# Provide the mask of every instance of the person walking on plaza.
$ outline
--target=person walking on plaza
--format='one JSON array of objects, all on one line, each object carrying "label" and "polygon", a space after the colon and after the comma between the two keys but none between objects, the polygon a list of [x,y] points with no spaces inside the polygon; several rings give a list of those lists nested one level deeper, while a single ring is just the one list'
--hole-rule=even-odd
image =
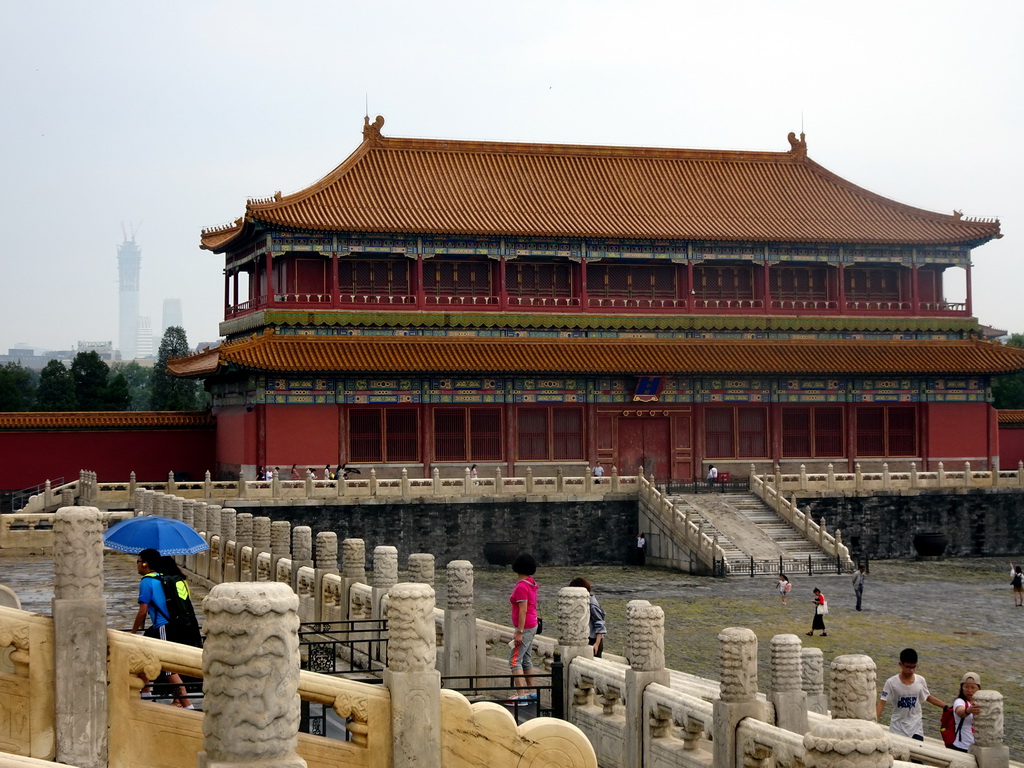
[{"label": "person walking on plaza", "polygon": [[856,611],[862,611],[862,601],[865,579],[865,566],[861,565],[853,575],[852,583],[856,598]]},{"label": "person walking on plaza", "polygon": [[887,679],[883,686],[876,710],[876,718],[880,718],[887,702],[894,701],[895,708],[890,718],[889,732],[900,734],[922,742],[924,738],[922,703],[926,701],[942,709],[947,705],[929,692],[925,678],[916,674],[918,663],[918,655],[915,649],[907,648],[901,651],[899,658],[899,673]]},{"label": "person walking on plaza", "polygon": [[707,479],[708,485],[713,487],[716,483],[718,478],[718,471],[716,467],[712,464],[708,470]]},{"label": "person walking on plaza", "polygon": [[1024,576],[1021,565],[1014,565],[1011,561],[1010,566],[1011,584],[1014,600],[1015,607],[1024,607]]},{"label": "person walking on plaza", "polygon": [[538,585],[533,577],[537,569],[536,560],[530,555],[522,552],[512,563],[512,570],[518,575],[518,580],[510,596],[512,625],[514,630],[513,640],[510,653],[509,664],[517,693],[514,699],[537,699],[537,691],[529,691],[535,684],[532,676],[533,664],[531,654],[532,644],[538,631],[538,622],[537,599]]},{"label": "person walking on plaza", "polygon": [[[156,549],[146,548],[137,555],[137,571],[141,575],[138,600],[139,608],[134,620],[131,632],[136,635],[143,627],[148,616],[150,620],[150,627],[144,631],[144,636],[166,640],[175,639],[167,633],[171,630],[169,616],[170,612],[160,576],[166,569],[165,560]],[[167,673],[162,671],[156,681],[166,680],[181,687],[176,690],[177,695],[173,701],[175,706],[188,709],[195,709],[187,695],[180,676],[175,673]],[[150,687],[148,682],[143,691],[144,697]]]},{"label": "person walking on plaza", "polygon": [[828,611],[826,598],[816,586],[813,590],[814,596],[813,601],[815,605],[815,610],[813,618],[811,631],[805,633],[809,636],[813,636],[815,630],[821,630],[821,637],[827,637],[827,632],[825,631],[824,616]]},{"label": "person walking on plaza", "polygon": [[780,573],[779,578],[776,584],[776,587],[778,591],[783,605],[787,605],[787,597],[792,587],[792,585],[788,578],[785,574]]}]

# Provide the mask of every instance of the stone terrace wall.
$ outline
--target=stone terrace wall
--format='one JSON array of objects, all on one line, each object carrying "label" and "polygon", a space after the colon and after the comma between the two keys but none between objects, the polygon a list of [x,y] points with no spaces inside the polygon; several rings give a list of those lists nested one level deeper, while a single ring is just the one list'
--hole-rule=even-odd
[{"label": "stone terrace wall", "polygon": [[433,554],[438,561],[467,560],[478,566],[486,565],[482,550],[486,542],[509,540],[520,543],[522,551],[530,551],[543,565],[554,566],[626,564],[635,544],[638,520],[637,501],[633,499],[612,501],[468,503],[464,504],[362,504],[339,506],[272,506],[265,504],[251,511],[242,501],[233,505],[241,512],[248,511],[277,520],[287,520],[294,526],[310,526],[314,538],[318,532],[336,532],[339,540],[357,538],[365,540],[367,553],[379,545],[393,545],[401,551]]},{"label": "stone terrace wall", "polygon": [[988,492],[984,490],[951,493],[925,492],[912,496],[874,491],[872,496],[839,496],[797,499],[802,510],[810,509],[814,520],[824,518],[830,530],[840,529],[853,559],[866,557],[878,559],[916,556],[912,541],[915,533],[942,532],[949,538],[945,556],[953,557],[1017,555],[1024,537],[1024,495]]}]

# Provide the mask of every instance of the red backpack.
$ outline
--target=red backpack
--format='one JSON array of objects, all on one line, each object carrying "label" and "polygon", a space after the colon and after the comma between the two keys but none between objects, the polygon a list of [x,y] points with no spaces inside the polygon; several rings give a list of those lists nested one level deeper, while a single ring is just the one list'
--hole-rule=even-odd
[{"label": "red backpack", "polygon": [[945,706],[940,717],[939,730],[943,741],[946,747],[950,747],[958,738],[959,732],[963,725],[963,719],[961,719],[960,725],[957,726],[953,708],[949,706]]}]

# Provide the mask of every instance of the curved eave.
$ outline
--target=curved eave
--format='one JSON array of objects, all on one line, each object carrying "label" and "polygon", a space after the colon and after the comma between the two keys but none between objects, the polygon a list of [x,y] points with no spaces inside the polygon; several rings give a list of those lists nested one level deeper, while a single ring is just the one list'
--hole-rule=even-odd
[{"label": "curved eave", "polygon": [[215,424],[209,412],[134,411],[118,412],[82,412],[0,412],[0,430],[61,430],[182,429],[209,428]]},{"label": "curved eave", "polygon": [[[941,341],[927,342],[783,340],[647,339],[613,339],[453,338],[309,337],[269,334],[219,347],[218,363],[235,369],[281,373],[325,374],[347,373],[408,374],[439,373],[507,375],[554,373],[581,375],[816,375],[884,376],[889,375],[991,375],[1024,370],[1024,350],[978,341]],[[216,370],[211,356],[207,356],[201,366],[170,368],[181,376],[204,376]]]}]

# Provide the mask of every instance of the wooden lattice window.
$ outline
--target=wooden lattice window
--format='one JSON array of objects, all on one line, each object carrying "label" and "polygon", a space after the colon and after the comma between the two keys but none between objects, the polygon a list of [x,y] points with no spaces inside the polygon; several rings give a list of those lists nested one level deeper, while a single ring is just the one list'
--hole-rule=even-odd
[{"label": "wooden lattice window", "polygon": [[593,264],[587,266],[587,289],[590,296],[606,298],[641,298],[645,299],[672,298],[676,297],[676,268],[670,265]]},{"label": "wooden lattice window", "polygon": [[411,265],[408,259],[343,259],[339,261],[339,287],[342,294],[351,294],[381,296],[410,296],[410,277]]},{"label": "wooden lattice window", "polygon": [[552,406],[544,408],[521,408],[517,414],[518,426],[518,459],[523,460],[575,460],[583,458],[583,414],[580,408]]},{"label": "wooden lattice window", "polygon": [[698,296],[703,299],[726,299],[749,300],[754,298],[754,290],[753,269],[752,265],[739,264],[737,265],[700,265],[694,268],[694,284],[693,289]]},{"label": "wooden lattice window", "polygon": [[899,301],[901,297],[901,271],[895,267],[849,267],[844,271],[845,277],[845,291],[847,299],[862,301]]},{"label": "wooden lattice window", "polygon": [[470,296],[492,296],[491,264],[487,262],[456,260],[425,259],[423,263],[423,274],[424,290],[428,295],[439,296],[465,295]]},{"label": "wooden lattice window", "polygon": [[778,265],[770,268],[769,273],[770,290],[773,298],[781,300],[806,301],[826,301],[828,297],[827,267],[817,265]]},{"label": "wooden lattice window", "polygon": [[497,408],[439,408],[434,410],[434,435],[435,459],[439,461],[498,461],[502,459],[501,422],[501,411]]},{"label": "wooden lattice window", "polygon": [[410,408],[358,408],[349,410],[349,457],[352,462],[365,463],[413,462],[419,461],[418,412]]},{"label": "wooden lattice window", "polygon": [[856,409],[856,437],[857,455],[862,456],[915,456],[917,451],[916,409],[911,406],[861,406]]},{"label": "wooden lattice window", "polygon": [[782,446],[783,458],[803,458],[836,457],[844,455],[843,426],[843,408],[836,406],[801,406],[782,408]]},{"label": "wooden lattice window", "polygon": [[705,443],[708,458],[759,458],[767,456],[767,410],[763,407],[734,406],[736,407],[711,407],[705,409]]},{"label": "wooden lattice window", "polygon": [[942,273],[939,269],[923,268],[918,270],[917,276],[919,301],[930,303],[938,303],[943,301]]},{"label": "wooden lattice window", "polygon": [[511,261],[506,264],[506,290],[509,295],[524,297],[567,297],[572,295],[571,266],[567,263],[526,263]]}]

